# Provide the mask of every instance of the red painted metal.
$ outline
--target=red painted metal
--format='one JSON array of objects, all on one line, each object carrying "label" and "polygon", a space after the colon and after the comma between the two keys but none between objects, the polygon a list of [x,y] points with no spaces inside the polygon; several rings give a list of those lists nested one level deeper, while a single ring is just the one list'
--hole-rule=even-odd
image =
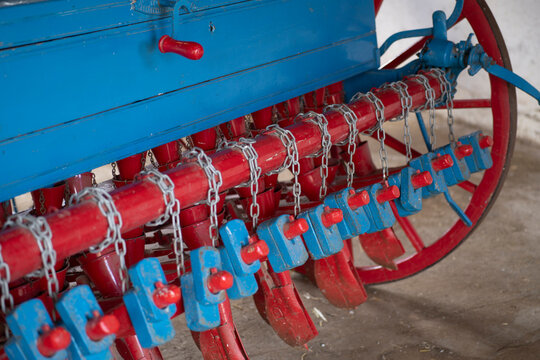
[{"label": "red painted metal", "polygon": [[[459,109],[480,108],[491,108],[491,99],[454,99],[453,101],[454,109]],[[442,105],[436,108],[440,109],[446,109],[446,105]]]},{"label": "red painted metal", "polygon": [[55,211],[61,208],[64,200],[65,189],[66,185],[63,181],[50,187],[38,189],[31,192],[32,199],[34,204],[34,210],[37,215],[44,215]]},{"label": "red painted metal", "polygon": [[84,188],[92,186],[93,173],[91,172],[86,172],[81,174],[80,174],[67,179],[66,182],[70,194],[74,194],[79,192]]},{"label": "red painted metal", "polygon": [[179,287],[175,285],[165,285],[161,282],[157,282],[155,285],[156,289],[153,295],[153,300],[155,304],[158,308],[162,309],[172,304],[178,303],[181,297],[181,292]]},{"label": "red painted metal", "polygon": [[493,139],[489,136],[482,136],[479,141],[479,144],[482,149],[484,149],[493,146]]},{"label": "red painted metal", "polygon": [[[94,202],[87,201],[46,216],[53,235],[53,245],[60,259],[70,256],[102,241],[107,230],[107,222]],[[161,192],[157,186],[148,181],[140,181],[123,187],[110,193],[123,220],[123,231],[134,229],[154,219],[165,210]],[[27,231],[19,227],[0,232],[3,256],[9,266],[13,279],[17,279],[41,267],[41,260],[35,238]],[[167,171],[175,185],[175,195],[180,201],[183,208],[206,198],[208,183],[203,170],[196,163],[187,163]],[[223,179],[222,189],[227,189],[249,180],[249,165],[241,153],[226,148],[211,155],[215,167],[221,172]],[[258,137],[254,147],[259,155],[258,163],[264,173],[279,168],[286,157],[286,151],[278,137],[267,134]],[[288,127],[295,137],[300,157],[304,157],[315,152],[320,148],[321,140],[319,128],[314,124],[304,122],[294,124]],[[376,117],[372,106],[368,101],[360,100],[349,105],[358,117],[357,128],[362,131],[376,125]],[[333,110],[326,114],[328,122],[328,130],[334,143],[344,140],[348,133],[348,126],[341,113]],[[396,92],[386,89],[373,90],[385,106],[385,118],[390,119],[401,114],[401,108],[399,96]],[[405,79],[413,101],[413,109],[426,102],[424,88],[419,83]],[[436,77],[428,76],[431,85],[436,92],[436,97],[440,97],[440,87]],[[26,261],[16,261],[24,257]]]},{"label": "red painted metal", "polygon": [[144,168],[146,157],[146,152],[141,153],[133,155],[123,159],[117,161],[116,163],[118,167],[119,175],[119,180],[133,180],[138,173]]},{"label": "red painted metal", "polygon": [[416,174],[411,177],[411,182],[415,190],[429,185],[433,182],[433,179],[431,175],[428,171],[420,172],[418,169],[417,174]]},{"label": "red painted metal", "polygon": [[397,267],[394,261],[397,258],[401,256],[405,253],[403,246],[392,228],[388,228],[381,231],[369,234],[363,234],[359,236],[360,243],[364,251],[369,258],[377,264],[389,269],[396,270]]},{"label": "red painted metal", "polygon": [[445,169],[450,167],[453,166],[453,161],[452,157],[448,154],[444,154],[446,155],[439,156],[431,161],[434,170],[438,172]]},{"label": "red painted metal", "polygon": [[400,192],[398,187],[395,185],[391,185],[393,186],[385,187],[377,192],[376,200],[381,204],[398,198],[400,196]]},{"label": "red painted metal", "polygon": [[168,143],[152,148],[152,151],[158,163],[163,166],[180,159],[179,146],[179,141],[173,141]]},{"label": "red painted metal", "polygon": [[99,341],[105,337],[117,333],[120,327],[119,319],[114,315],[110,314],[100,315],[99,311],[95,310],[93,313],[93,318],[88,321],[86,327],[86,333],[91,340],[95,341]]},{"label": "red painted metal", "polygon": [[42,335],[38,337],[37,347],[39,351],[42,355],[46,357],[50,357],[59,351],[67,348],[71,341],[71,336],[69,332],[64,328],[59,326],[51,329],[49,325],[44,325],[42,328]]},{"label": "red painted metal", "polygon": [[306,220],[302,218],[295,220],[293,216],[289,217],[290,222],[285,225],[284,232],[285,237],[290,240],[297,236],[301,235],[308,231],[309,230],[309,226]]},{"label": "red painted metal", "polygon": [[186,41],[179,41],[174,39],[167,35],[165,35],[160,38],[158,45],[160,52],[165,53],[174,53],[182,56],[191,60],[198,60],[202,58],[204,51],[202,45],[196,42]]},{"label": "red painted metal", "polygon": [[321,218],[323,225],[328,228],[342,221],[343,219],[343,212],[339,209],[331,209],[330,207],[326,206],[323,213],[322,212]]},{"label": "red painted metal", "polygon": [[216,294],[222,290],[226,290],[232,287],[234,279],[231,273],[224,271],[220,271],[213,274],[208,277],[207,286],[211,293]]},{"label": "red painted metal", "polygon": [[214,150],[216,146],[217,138],[217,133],[215,128],[210,128],[191,135],[192,140],[194,145],[206,151]]},{"label": "red painted metal", "polygon": [[[320,189],[322,185],[321,169],[318,167],[312,170],[305,173],[301,173],[298,177],[298,180],[301,186],[302,194],[308,197],[309,200],[314,201],[318,201],[319,199]],[[335,159],[330,159],[328,165],[328,173],[326,181],[327,184],[331,184],[334,180],[337,174],[339,167],[339,162]]]},{"label": "red painted metal", "polygon": [[362,191],[358,193],[351,189],[349,193],[351,195],[348,199],[348,205],[352,208],[350,209],[354,210],[362,206],[367,205],[370,201],[369,193],[365,190]]},{"label": "red painted metal", "polygon": [[250,264],[258,260],[262,261],[268,254],[269,250],[268,245],[264,241],[259,239],[254,235],[249,241],[255,241],[250,244],[246,246],[241,249],[241,256],[243,260],[246,264]]},{"label": "red painted metal", "polygon": [[469,156],[473,153],[473,149],[472,145],[463,145],[460,143],[458,143],[458,147],[454,150],[454,153],[457,159],[461,160],[462,159],[465,157]]}]

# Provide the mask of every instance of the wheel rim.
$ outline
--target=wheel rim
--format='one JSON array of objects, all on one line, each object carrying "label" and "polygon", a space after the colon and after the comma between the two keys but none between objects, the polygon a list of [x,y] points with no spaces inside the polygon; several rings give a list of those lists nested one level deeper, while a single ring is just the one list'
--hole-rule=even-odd
[{"label": "wheel rim", "polygon": [[[514,87],[495,77],[490,75],[491,96],[489,102],[483,99],[479,101],[462,101],[459,106],[468,107],[486,107],[488,104],[492,111],[493,121],[492,135],[494,142],[491,153],[493,160],[493,166],[484,172],[481,181],[477,185],[467,182],[460,186],[473,193],[465,212],[473,223],[473,227],[467,227],[462,221],[458,220],[438,240],[414,254],[396,261],[398,270],[391,270],[378,266],[367,266],[357,267],[358,273],[365,284],[374,284],[398,280],[415,274],[433,265],[445,257],[468,237],[475,230],[486,215],[496,199],[503,185],[513,150],[516,130],[516,104]],[[470,24],[479,42],[485,50],[498,64],[511,69],[508,53],[499,29],[489,9],[484,0],[466,0],[461,17]],[[402,57],[398,56],[396,61],[391,61],[387,67],[395,67],[414,54],[422,46],[426,39],[422,39],[406,51]],[[407,219],[401,219],[401,227],[407,233]],[[382,1],[376,0],[379,6]]]}]

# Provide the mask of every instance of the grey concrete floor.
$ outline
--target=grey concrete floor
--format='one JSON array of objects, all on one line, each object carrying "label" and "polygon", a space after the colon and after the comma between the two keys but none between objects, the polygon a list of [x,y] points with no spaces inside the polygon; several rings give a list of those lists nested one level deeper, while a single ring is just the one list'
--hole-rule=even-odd
[{"label": "grey concrete floor", "polygon": [[[300,276],[293,277],[299,292],[319,331],[319,336],[307,344],[309,349],[288,347],[259,316],[251,299],[232,302],[233,314],[240,336],[251,359],[271,360],[276,359],[405,359],[454,359],[463,360],[506,359],[540,359],[540,218],[538,214],[540,210],[540,147],[517,142],[509,175],[503,190],[489,215],[469,239],[440,263],[413,277],[396,282],[368,287],[369,300],[353,311],[338,309],[329,304],[317,288]],[[425,202],[427,207],[422,216],[413,219],[425,239],[443,232],[454,219],[444,202],[437,200]],[[192,340],[184,320],[182,316],[174,320],[177,333],[176,339],[162,348],[165,359],[200,359],[201,355]],[[453,192],[460,203],[467,200],[466,194],[457,190]],[[462,134],[475,130],[460,124],[457,133]],[[326,322],[315,315],[314,309],[318,309],[325,316]]]}]

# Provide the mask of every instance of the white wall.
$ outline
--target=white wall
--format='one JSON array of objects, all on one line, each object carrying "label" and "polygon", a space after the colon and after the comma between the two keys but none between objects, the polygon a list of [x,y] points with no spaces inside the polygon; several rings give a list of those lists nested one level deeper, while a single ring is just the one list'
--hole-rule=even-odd
[{"label": "white wall", "polygon": [[[540,88],[540,58],[540,0],[486,0],[501,30],[509,52],[514,72],[522,76],[536,87]],[[385,0],[377,18],[378,40],[380,44],[393,33],[400,30],[431,26],[431,15],[433,11],[441,9],[445,11],[448,17],[456,3],[452,0]],[[518,90],[517,94],[518,102],[518,137],[531,140],[540,143],[540,105],[529,96]],[[487,77],[483,74],[477,79],[465,79],[469,75],[463,74],[460,78],[457,97],[465,98],[486,96],[488,94]],[[452,41],[463,40],[471,30],[464,21],[460,25],[450,31],[449,36]],[[388,61],[416,40],[394,44],[383,58],[382,62]],[[482,111],[474,112],[459,112],[460,121],[479,122],[485,121]]]}]

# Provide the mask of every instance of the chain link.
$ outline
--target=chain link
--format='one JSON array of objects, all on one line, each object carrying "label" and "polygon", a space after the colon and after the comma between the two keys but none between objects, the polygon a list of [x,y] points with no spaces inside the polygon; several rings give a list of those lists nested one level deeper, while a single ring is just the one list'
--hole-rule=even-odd
[{"label": "chain link", "polygon": [[[324,111],[332,110],[340,112],[344,117],[348,125],[349,129],[348,136],[347,140],[341,142],[335,145],[339,146],[343,146],[347,143],[347,150],[349,157],[347,164],[346,162],[347,178],[347,186],[351,188],[353,180],[355,169],[355,165],[353,159],[354,153],[355,155],[357,145],[356,142],[359,132],[357,128],[357,123],[358,119],[356,115],[347,105],[343,104],[333,104],[326,107]],[[357,101],[356,94],[351,101]]]},{"label": "chain link", "polygon": [[184,247],[179,216],[180,214],[181,208],[179,200],[174,196],[174,184],[168,175],[162,173],[157,170],[153,169],[152,170],[144,171],[137,175],[136,180],[147,180],[157,185],[162,193],[164,203],[166,207],[165,212],[156,219],[146,224],[152,226],[157,226],[165,224],[170,219],[172,219],[173,231],[173,249],[175,256],[178,279],[185,270]]},{"label": "chain link", "polygon": [[296,216],[301,210],[300,198],[301,194],[301,186],[298,180],[298,176],[300,172],[299,154],[295,138],[291,131],[281,128],[278,124],[273,124],[266,127],[265,133],[276,134],[285,148],[287,153],[285,160],[280,168],[270,173],[271,174],[278,173],[290,167],[294,178],[293,190],[294,202],[294,215]]},{"label": "chain link", "polygon": [[[148,152],[148,156],[151,164],[153,167],[157,169],[160,166],[157,163],[155,159],[154,154],[152,150],[149,150]],[[144,170],[144,165],[143,168]]]},{"label": "chain link", "polygon": [[220,199],[219,194],[219,190],[223,182],[221,173],[215,168],[210,157],[207,156],[201,148],[193,147],[190,152],[185,156],[188,158],[194,158],[205,173],[208,179],[209,190],[207,196],[207,201],[210,207],[210,216],[211,224],[209,228],[209,234],[212,240],[212,244],[215,248],[217,244],[218,234],[217,202],[218,203]]},{"label": "chain link", "polygon": [[111,165],[112,178],[115,179],[117,175],[116,172],[117,165],[116,162],[113,162],[109,165]]},{"label": "chain link", "polygon": [[436,68],[429,70],[436,75],[439,81],[440,86],[441,90],[441,95],[439,103],[445,102],[447,110],[447,123],[449,131],[448,138],[449,136],[449,142],[453,145],[456,141],[454,131],[454,123],[453,108],[454,106],[452,92],[452,86],[445,73],[443,69]]},{"label": "chain link", "polygon": [[93,172],[91,172],[91,177],[92,185],[93,187],[97,187],[98,183],[97,185],[96,174]]},{"label": "chain link", "polygon": [[[9,265],[4,261],[2,253],[2,248],[0,243],[0,288],[1,292],[0,301],[0,309],[5,316],[14,309],[14,299],[9,289],[9,284],[11,281],[11,275]],[[6,339],[9,338],[9,329],[7,325],[5,327],[5,333]],[[7,229],[10,226],[7,221],[3,226],[3,230]]]},{"label": "chain link", "polygon": [[432,148],[436,148],[436,144],[435,119],[435,92],[429,83],[428,79],[425,75],[421,74],[416,74],[409,78],[419,83],[425,88],[426,103],[422,106],[417,109],[417,111],[421,111],[429,108],[429,117],[430,139],[430,143]]},{"label": "chain link", "polygon": [[121,235],[121,228],[123,224],[121,216],[116,207],[110,194],[101,188],[87,187],[80,192],[71,196],[70,201],[70,205],[77,204],[85,200],[92,200],[97,204],[102,214],[107,219],[108,225],[107,233],[104,240],[100,244],[90,247],[89,250],[92,253],[99,253],[109,246],[114,243],[115,250],[119,257],[120,266],[119,273],[123,292],[127,291],[129,284],[129,280],[125,258],[127,250],[125,241]]},{"label": "chain link", "polygon": [[410,161],[412,158],[412,152],[411,148],[412,138],[410,132],[410,128],[408,119],[413,103],[412,98],[409,93],[407,84],[402,81],[397,81],[389,84],[385,84],[382,88],[390,88],[399,93],[402,110],[402,114],[396,118],[404,121],[404,133],[403,138],[406,149],[406,153],[407,161]]}]

